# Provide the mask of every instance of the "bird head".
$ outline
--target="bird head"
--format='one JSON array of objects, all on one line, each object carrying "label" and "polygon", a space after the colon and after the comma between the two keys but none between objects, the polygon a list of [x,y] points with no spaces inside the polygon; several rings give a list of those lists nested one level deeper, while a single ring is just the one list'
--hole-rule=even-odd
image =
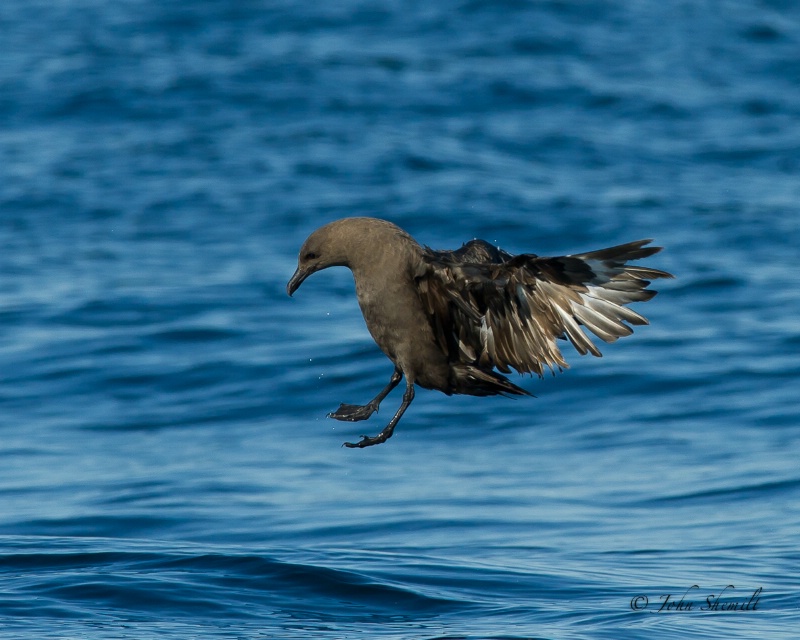
[{"label": "bird head", "polygon": [[419,248],[416,242],[406,233],[394,224],[384,220],[367,217],[350,217],[331,222],[313,232],[306,240],[300,250],[297,269],[287,284],[287,292],[290,297],[306,278],[317,271],[333,266],[345,266],[351,269],[356,277],[373,269],[388,257],[397,260],[398,246]]},{"label": "bird head", "polygon": [[320,270],[333,266],[348,266],[346,254],[346,249],[343,245],[344,238],[333,222],[314,231],[303,244],[299,252],[297,269],[287,284],[287,294],[291,297],[307,277]]}]

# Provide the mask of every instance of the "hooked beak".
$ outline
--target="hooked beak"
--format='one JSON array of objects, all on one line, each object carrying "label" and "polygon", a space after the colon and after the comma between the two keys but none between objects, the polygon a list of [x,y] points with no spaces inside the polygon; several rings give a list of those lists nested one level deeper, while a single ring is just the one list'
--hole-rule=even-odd
[{"label": "hooked beak", "polygon": [[286,290],[288,295],[291,297],[295,291],[299,288],[302,283],[313,271],[309,269],[303,269],[299,266],[287,284]]}]

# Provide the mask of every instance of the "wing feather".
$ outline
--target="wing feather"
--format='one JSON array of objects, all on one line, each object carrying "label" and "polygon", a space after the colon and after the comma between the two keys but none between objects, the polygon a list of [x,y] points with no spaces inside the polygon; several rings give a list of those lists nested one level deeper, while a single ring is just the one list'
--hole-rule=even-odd
[{"label": "wing feather", "polygon": [[626,307],[630,303],[650,300],[657,292],[646,289],[652,279],[673,277],[666,272],[646,267],[628,265],[628,261],[648,257],[660,251],[660,247],[646,246],[652,241],[642,240],[582,254],[549,258],[528,254],[514,256],[476,239],[455,252],[424,251],[425,267],[417,280],[424,307],[429,315],[437,342],[453,361],[489,368],[494,367],[507,374],[511,370],[542,375],[547,368],[553,372],[568,367],[557,343],[558,338],[566,338],[580,354],[602,355],[587,332],[609,343],[634,332],[630,325],[647,325],[647,318]]}]

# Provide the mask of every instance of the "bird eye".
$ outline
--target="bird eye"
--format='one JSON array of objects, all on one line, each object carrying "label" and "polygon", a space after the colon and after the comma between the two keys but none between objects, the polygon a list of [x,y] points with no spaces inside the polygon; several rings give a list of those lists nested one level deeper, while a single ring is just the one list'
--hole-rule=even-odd
[{"label": "bird eye", "polygon": [[318,257],[316,253],[314,252],[308,252],[304,257],[304,259],[308,260],[312,260],[317,258]]}]

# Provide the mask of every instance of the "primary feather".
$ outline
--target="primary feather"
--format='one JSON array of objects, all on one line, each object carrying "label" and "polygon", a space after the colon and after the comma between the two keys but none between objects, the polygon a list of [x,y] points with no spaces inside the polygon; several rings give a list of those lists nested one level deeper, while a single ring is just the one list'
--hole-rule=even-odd
[{"label": "primary feather", "polygon": [[542,375],[546,368],[554,371],[568,366],[556,341],[559,337],[569,340],[580,354],[602,355],[586,331],[606,342],[612,342],[633,332],[630,326],[648,324],[646,319],[624,305],[651,299],[656,293],[646,289],[652,279],[671,277],[668,273],[656,269],[627,265],[628,261],[644,258],[659,252],[661,247],[647,246],[651,240],[640,240],[593,252],[557,257],[540,257],[533,254],[512,255],[480,240],[474,240],[455,251],[436,251],[425,248],[426,271],[417,279],[420,296],[433,324],[438,345],[454,360],[508,373],[512,367],[520,372]]}]

